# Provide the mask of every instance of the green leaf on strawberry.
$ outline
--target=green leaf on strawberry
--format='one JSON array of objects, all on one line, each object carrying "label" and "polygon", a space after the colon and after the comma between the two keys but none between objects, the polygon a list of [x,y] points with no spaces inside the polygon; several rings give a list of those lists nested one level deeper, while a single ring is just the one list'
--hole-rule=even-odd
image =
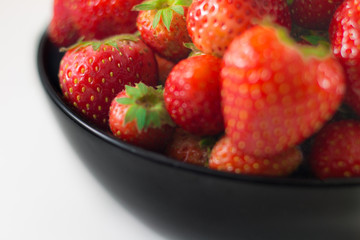
[{"label": "green leaf on strawberry", "polygon": [[[162,20],[168,31],[170,31],[170,27],[173,14],[173,13],[172,9],[168,8],[160,10],[161,14]],[[156,27],[155,25],[154,29]]]},{"label": "green leaf on strawberry", "polygon": [[118,35],[112,36],[108,38],[102,39],[104,40],[99,40],[85,41],[81,38],[74,44],[68,47],[64,47],[60,48],[60,52],[65,52],[70,50],[79,49],[83,47],[92,46],[93,50],[96,51],[102,46],[100,45],[106,45],[111,46],[119,50],[118,41],[125,40],[136,42],[140,39],[139,38],[137,34],[120,34]]},{"label": "green leaf on strawberry", "polygon": [[128,105],[134,104],[135,102],[135,100],[134,99],[126,98],[118,98],[117,101],[119,104]]},{"label": "green leaf on strawberry", "polygon": [[172,121],[164,106],[163,89],[160,87],[157,88],[148,86],[143,83],[139,83],[134,86],[128,86],[113,98],[109,112],[109,127],[114,136],[126,142],[149,150],[158,151],[163,151],[167,144],[171,141],[175,125]]},{"label": "green leaf on strawberry", "polygon": [[131,85],[126,85],[128,86],[125,86],[126,93],[130,96],[129,97],[133,99],[134,100],[141,97],[142,94],[141,91],[135,88],[130,86]]},{"label": "green leaf on strawberry", "polygon": [[158,24],[160,21],[162,13],[161,9],[160,11],[157,12],[154,17],[153,23],[152,25],[154,29],[155,29]]},{"label": "green leaf on strawberry", "polygon": [[158,8],[158,1],[147,1],[145,2],[144,2],[133,7],[133,10],[136,11],[144,11],[156,9]]},{"label": "green leaf on strawberry", "polygon": [[317,45],[321,44],[325,44],[329,45],[329,41],[328,38],[327,38],[323,36],[312,34],[314,35],[311,35],[301,36],[301,38],[312,45],[316,46]]},{"label": "green leaf on strawberry", "polygon": [[271,24],[267,24],[262,26],[272,27],[276,28],[279,39],[284,43],[291,47],[291,46],[296,48],[302,53],[304,57],[309,56],[315,56],[319,58],[321,58],[328,57],[330,53],[330,45],[328,41],[323,37],[321,36],[317,36],[313,34],[311,35],[302,36],[303,39],[310,43],[310,45],[301,45],[297,44],[295,40],[290,36],[288,31],[285,28]]},{"label": "green leaf on strawberry", "polygon": [[184,15],[184,11],[183,7],[179,6],[180,5],[177,5],[169,7],[174,11],[181,15]]},{"label": "green leaf on strawberry", "polygon": [[189,57],[200,55],[204,55],[204,53],[197,48],[192,42],[190,42],[182,44],[185,45],[183,46],[191,50],[191,54],[190,52]]},{"label": "green leaf on strawberry", "polygon": [[192,2],[191,0],[150,0],[137,5],[133,7],[133,10],[138,11],[158,10],[154,18],[152,25],[154,29],[156,28],[160,21],[161,19],[168,31],[170,31],[171,22],[173,17],[173,12],[175,12],[181,15],[184,15],[184,11],[183,6],[189,7]]},{"label": "green leaf on strawberry", "polygon": [[130,105],[130,106],[125,116],[124,123],[125,125],[130,122],[135,120],[139,131],[141,131],[149,127],[153,127],[158,128],[165,124],[172,126],[175,126],[164,106],[163,90],[160,86],[157,88],[150,87],[142,83],[140,83],[133,86],[127,85],[125,89],[127,97],[116,98],[116,102],[123,105]]}]

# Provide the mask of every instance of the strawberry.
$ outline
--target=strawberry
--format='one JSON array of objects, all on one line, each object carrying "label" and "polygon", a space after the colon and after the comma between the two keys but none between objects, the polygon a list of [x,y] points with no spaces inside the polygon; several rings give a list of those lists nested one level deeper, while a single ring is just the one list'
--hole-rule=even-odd
[{"label": "strawberry", "polygon": [[49,25],[48,30],[49,37],[54,44],[60,47],[63,46],[68,46],[74,43],[78,40],[79,36],[78,29],[74,25],[72,21],[71,13],[70,12],[71,0],[54,0],[53,5],[53,14],[52,19]]},{"label": "strawberry", "polygon": [[187,132],[181,128],[176,128],[173,138],[166,148],[165,155],[179,161],[189,163],[194,165],[205,166],[207,165],[210,152],[213,142],[211,138],[203,138],[199,136]]},{"label": "strawberry", "polygon": [[218,0],[196,0],[190,5],[187,16],[187,26],[190,37],[197,48],[207,54],[212,54],[221,57],[234,37],[235,37],[250,27],[254,25],[256,21],[259,22],[265,17],[273,19],[279,24],[284,26],[290,29],[291,24],[290,13],[287,5],[284,0],[269,0],[265,1],[261,0],[255,0],[251,1],[241,0],[224,1]]},{"label": "strawberry", "polygon": [[109,125],[112,132],[116,137],[122,140],[149,150],[157,151],[161,151],[165,148],[167,143],[171,140],[174,125],[165,108],[163,96],[163,89],[161,88],[156,89],[143,83],[139,83],[133,87],[126,85],[124,90],[119,93],[112,101],[109,113]]},{"label": "strawberry", "polygon": [[221,73],[222,79],[222,101],[226,132],[236,146],[247,154],[259,157],[275,155],[302,142],[320,128],[335,112],[341,103],[345,89],[343,68],[332,55],[329,48],[323,45],[315,46],[298,45],[289,36],[285,28],[266,26],[256,26],[234,39],[224,56],[224,66]]},{"label": "strawberry", "polygon": [[189,5],[192,2],[188,0],[151,0],[135,6],[134,9],[140,11],[137,20],[137,27],[145,43],[161,56],[171,61],[176,62],[187,57],[190,52],[188,48],[184,47],[184,43],[190,42],[191,40],[187,31],[185,16]]},{"label": "strawberry", "polygon": [[148,85],[156,85],[157,81],[157,67],[155,58],[153,52],[139,39],[132,35],[120,35],[99,41],[80,42],[69,48],[60,62],[59,75],[60,86],[65,97],[65,101],[74,106],[77,112],[90,121],[101,127],[107,127],[108,113],[111,101],[119,91],[123,90],[125,85],[129,84],[133,84],[141,81]]},{"label": "strawberry", "polygon": [[292,3],[290,5],[290,11],[293,22],[295,24],[305,28],[317,30],[326,30],[327,32],[332,17],[334,13],[337,8],[344,0],[333,0],[329,1],[319,0],[292,0]]},{"label": "strawberry", "polygon": [[166,80],[172,69],[175,65],[176,64],[172,62],[162,57],[161,57],[157,54],[155,54],[156,59],[158,66],[159,79],[159,83],[162,85],[164,85]]},{"label": "strawberry", "polygon": [[316,136],[313,142],[310,158],[310,163],[313,171],[316,176],[322,179],[345,177],[360,177],[360,122],[355,120],[342,120],[337,122],[333,122],[325,126]]},{"label": "strawberry", "polygon": [[346,75],[347,93],[346,91],[345,101],[356,113],[360,115],[360,51],[359,53],[360,45],[359,37],[360,31],[360,0],[347,0],[337,10],[335,13],[330,26],[329,34],[333,53],[345,69]]},{"label": "strawberry", "polygon": [[79,27],[80,35],[85,37],[85,39],[102,39],[114,35],[124,33],[132,33],[136,31],[136,24],[137,12],[132,11],[133,6],[141,2],[143,0],[99,0],[95,1],[77,0],[73,7],[72,13],[74,17],[74,24]]},{"label": "strawberry", "polygon": [[255,157],[246,154],[233,143],[229,137],[224,136],[216,143],[211,152],[209,160],[209,168],[216,170],[248,175],[269,176],[287,176],[294,172],[300,165],[303,159],[302,151],[295,147],[287,149],[287,150],[269,158]]},{"label": "strawberry", "polygon": [[166,107],[171,117],[177,125],[189,132],[198,135],[215,135],[221,133],[224,129],[223,119],[221,112],[220,81],[221,59],[211,55],[198,55],[180,61],[171,71],[165,83],[164,95]]},{"label": "strawberry", "polygon": [[54,7],[53,16],[49,28],[49,34],[51,39],[59,46],[68,46],[74,43],[78,40],[78,37],[83,37],[84,40],[103,39],[115,35],[123,33],[132,33],[136,31],[136,20],[138,13],[131,10],[133,6],[141,2],[143,0],[100,0],[96,1],[78,0],[54,0]]}]

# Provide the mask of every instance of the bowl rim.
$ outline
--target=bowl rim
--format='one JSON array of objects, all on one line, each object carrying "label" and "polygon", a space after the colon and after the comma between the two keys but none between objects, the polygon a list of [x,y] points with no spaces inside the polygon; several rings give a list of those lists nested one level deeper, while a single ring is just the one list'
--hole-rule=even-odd
[{"label": "bowl rim", "polygon": [[76,124],[98,138],[124,151],[129,152],[138,156],[143,160],[150,161],[154,163],[159,164],[200,175],[204,175],[211,178],[217,178],[250,184],[257,184],[287,187],[304,187],[323,188],[346,187],[353,187],[360,186],[360,178],[340,179],[330,179],[322,180],[314,178],[280,177],[271,177],[237,174],[214,170],[209,168],[194,165],[179,161],[177,161],[159,153],[153,152],[124,142],[109,134],[108,132],[98,129],[87,123],[76,113],[72,111],[70,107],[64,103],[54,87],[50,82],[50,78],[47,73],[44,63],[44,58],[47,44],[52,44],[48,36],[47,28],[42,34],[38,43],[36,60],[37,68],[41,83],[45,91],[50,98],[60,110]]}]

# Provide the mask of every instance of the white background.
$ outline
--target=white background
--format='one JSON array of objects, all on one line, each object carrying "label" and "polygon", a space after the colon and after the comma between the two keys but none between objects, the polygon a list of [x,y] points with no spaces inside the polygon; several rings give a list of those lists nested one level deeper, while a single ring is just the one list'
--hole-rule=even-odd
[{"label": "white background", "polygon": [[39,80],[36,65],[36,50],[39,39],[51,19],[52,11],[52,0],[13,0],[9,1],[1,0],[0,5],[0,182],[0,240],[105,240],[134,239],[159,240],[163,238],[144,225],[110,196],[87,170],[78,158],[75,151],[66,140],[57,124]]}]

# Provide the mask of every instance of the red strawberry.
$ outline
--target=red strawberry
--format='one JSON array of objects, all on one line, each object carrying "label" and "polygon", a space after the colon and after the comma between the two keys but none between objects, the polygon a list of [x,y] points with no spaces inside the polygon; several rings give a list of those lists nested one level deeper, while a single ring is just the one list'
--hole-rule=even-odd
[{"label": "red strawberry", "polygon": [[194,44],[203,52],[209,54],[214,54],[221,57],[232,40],[232,39],[250,27],[254,25],[257,20],[258,22],[266,16],[272,18],[278,23],[290,29],[291,22],[290,17],[290,13],[287,5],[284,0],[252,0],[254,1],[240,0],[225,1],[217,0],[195,0],[189,7],[187,18],[187,28]]},{"label": "red strawberry", "polygon": [[188,34],[186,24],[186,20],[185,16],[187,12],[187,6],[189,6],[191,1],[185,0],[180,1],[166,0],[150,0],[138,5],[134,7],[134,9],[140,11],[137,20],[137,27],[145,43],[161,56],[169,60],[176,62],[187,57],[190,52],[188,48],[184,47],[184,43],[190,42],[191,40]]},{"label": "red strawberry", "polygon": [[136,31],[136,20],[138,13],[131,10],[133,6],[141,2],[143,0],[100,0],[96,1],[78,0],[55,0],[54,5],[53,19],[51,20],[49,35],[54,42],[60,46],[68,46],[76,42],[78,37],[82,37],[86,40],[99,39],[103,39],[117,34],[126,33],[132,33]]},{"label": "red strawberry", "polygon": [[316,136],[313,143],[310,161],[313,171],[317,177],[322,179],[344,177],[360,177],[360,122],[355,120],[342,120],[337,122],[333,122],[325,126]]},{"label": "red strawberry", "polygon": [[70,12],[71,0],[54,0],[53,5],[53,16],[48,28],[48,32],[49,36],[52,42],[58,46],[68,46],[74,43],[78,40],[79,36],[78,30],[74,25],[72,21],[72,17]]},{"label": "red strawberry", "polygon": [[332,17],[336,9],[344,0],[330,0],[332,1],[326,0],[293,0],[290,6],[290,10],[293,23],[305,28],[319,30],[326,30],[327,32]]},{"label": "red strawberry", "polygon": [[211,140],[205,139],[199,136],[191,134],[192,133],[187,132],[180,128],[176,128],[175,132],[172,140],[167,147],[165,154],[170,157],[180,161],[196,165],[205,166],[207,165],[210,152],[210,149],[213,145]]},{"label": "red strawberry", "polygon": [[360,31],[360,0],[347,0],[337,9],[330,26],[330,39],[332,46],[332,50],[337,59],[340,61],[346,72],[347,90],[345,98],[345,102],[355,110],[360,115],[360,43],[359,39]]},{"label": "red strawberry", "polygon": [[155,58],[153,52],[139,39],[131,35],[121,35],[100,41],[81,42],[69,48],[60,63],[59,76],[60,86],[67,102],[75,107],[78,112],[91,122],[95,122],[98,126],[107,127],[108,113],[111,101],[119,91],[123,90],[126,84],[133,84],[141,81],[148,85],[156,85],[157,81],[157,67]]},{"label": "red strawberry", "polygon": [[268,158],[254,157],[244,153],[232,143],[230,137],[225,136],[216,143],[211,152],[209,160],[209,167],[213,169],[240,174],[266,176],[288,176],[296,170],[303,160],[303,156],[300,150],[295,147],[287,150],[279,154]]},{"label": "red strawberry", "polygon": [[136,20],[138,13],[131,10],[134,6],[143,0],[99,0],[95,1],[77,0],[73,7],[72,13],[74,17],[74,22],[79,28],[80,35],[85,37],[85,39],[102,39],[114,35],[122,33],[132,33],[136,31]]},{"label": "red strawberry", "polygon": [[232,42],[224,56],[224,66],[221,73],[223,82],[222,91],[223,110],[227,134],[237,146],[247,154],[261,157],[275,155],[300,143],[316,131],[334,114],[341,102],[345,90],[343,69],[338,62],[331,54],[329,49],[323,45],[315,47],[311,46],[297,45],[288,35],[286,29],[267,26],[256,26],[238,37]]},{"label": "red strawberry", "polygon": [[150,150],[159,151],[163,150],[171,139],[174,125],[165,108],[163,96],[163,88],[156,89],[139,82],[135,87],[128,86],[115,97],[111,105],[109,115],[109,125],[112,132],[117,138],[130,143]]},{"label": "red strawberry", "polygon": [[163,58],[156,54],[155,56],[157,61],[158,67],[159,79],[159,83],[162,85],[164,85],[166,80],[172,69],[175,65],[176,64],[172,62],[164,58]]},{"label": "red strawberry", "polygon": [[223,119],[221,112],[220,81],[221,59],[210,55],[198,55],[180,61],[171,71],[165,84],[164,95],[166,107],[172,118],[177,125],[190,132],[197,135],[213,135],[221,133],[224,129]]}]

